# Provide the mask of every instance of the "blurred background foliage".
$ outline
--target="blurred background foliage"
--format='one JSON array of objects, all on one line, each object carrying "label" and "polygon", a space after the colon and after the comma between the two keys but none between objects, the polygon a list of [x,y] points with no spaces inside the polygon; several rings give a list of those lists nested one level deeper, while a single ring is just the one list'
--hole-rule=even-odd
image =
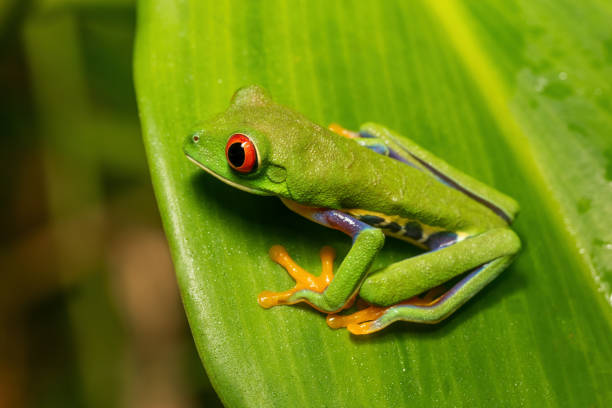
[{"label": "blurred background foliage", "polygon": [[202,369],[182,311],[172,267],[151,188],[142,144],[132,81],[132,53],[136,14],[133,0],[1,0],[0,5],[0,145],[0,171],[2,175],[0,226],[2,281],[0,292],[0,407],[97,407],[216,406],[220,405]]}]

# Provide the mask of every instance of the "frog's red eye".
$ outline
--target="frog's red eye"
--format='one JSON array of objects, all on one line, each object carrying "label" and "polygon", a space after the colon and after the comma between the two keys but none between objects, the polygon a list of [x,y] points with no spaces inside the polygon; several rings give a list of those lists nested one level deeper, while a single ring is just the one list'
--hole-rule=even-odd
[{"label": "frog's red eye", "polygon": [[254,144],[246,135],[237,133],[231,136],[228,141],[225,150],[227,161],[233,169],[242,173],[248,173],[254,171],[257,167],[257,153]]}]

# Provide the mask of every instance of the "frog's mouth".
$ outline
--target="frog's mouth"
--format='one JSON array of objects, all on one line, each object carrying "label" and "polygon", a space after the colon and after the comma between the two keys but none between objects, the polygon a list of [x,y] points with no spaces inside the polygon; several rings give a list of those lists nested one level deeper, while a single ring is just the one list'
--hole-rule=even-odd
[{"label": "frog's mouth", "polygon": [[230,180],[214,172],[197,161],[197,160],[186,154],[186,157],[192,162],[202,169],[216,178],[229,185],[237,189],[250,193],[260,195],[272,195],[264,191],[247,187],[243,185]]}]

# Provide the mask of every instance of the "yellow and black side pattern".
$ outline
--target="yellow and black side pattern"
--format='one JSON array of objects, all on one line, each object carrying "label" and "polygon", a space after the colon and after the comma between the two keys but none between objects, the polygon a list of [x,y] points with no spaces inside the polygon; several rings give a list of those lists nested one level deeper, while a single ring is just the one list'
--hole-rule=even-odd
[{"label": "yellow and black side pattern", "polygon": [[404,218],[399,216],[391,216],[386,214],[359,209],[346,209],[342,211],[371,226],[381,229],[387,235],[404,240],[424,249],[432,250],[447,246],[462,240],[469,234],[458,232],[448,231],[442,228],[421,223],[417,220]]}]

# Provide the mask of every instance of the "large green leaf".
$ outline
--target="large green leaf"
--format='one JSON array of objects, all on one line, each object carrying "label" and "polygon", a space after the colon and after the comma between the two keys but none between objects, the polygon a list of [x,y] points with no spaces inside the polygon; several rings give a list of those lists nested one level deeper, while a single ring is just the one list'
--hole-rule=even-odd
[{"label": "large green leaf", "polygon": [[[206,369],[223,402],[230,406],[331,406],[534,405],[604,406],[612,404],[612,316],[610,304],[612,221],[612,129],[610,87],[612,53],[611,6],[610,2],[452,1],[375,2],[281,1],[142,1],[139,11],[135,64],[137,93],[151,173],[192,332]],[[232,189],[198,170],[182,156],[181,142],[198,121],[225,109],[235,88],[250,83],[262,84],[279,100],[323,125],[333,121],[354,129],[367,120],[380,122],[408,136],[461,169],[518,199],[523,210],[514,225],[525,247],[512,267],[449,320],[432,328],[400,323],[378,334],[361,339],[327,327],[321,314],[304,307],[259,308],[255,299],[259,291],[290,288],[292,280],[266,256],[269,246],[281,242],[305,268],[318,272],[318,249],[330,243],[343,257],[350,243],[344,235],[310,223],[288,211],[275,198],[254,196]],[[384,264],[416,253],[404,243],[388,241],[376,264]]]}]

